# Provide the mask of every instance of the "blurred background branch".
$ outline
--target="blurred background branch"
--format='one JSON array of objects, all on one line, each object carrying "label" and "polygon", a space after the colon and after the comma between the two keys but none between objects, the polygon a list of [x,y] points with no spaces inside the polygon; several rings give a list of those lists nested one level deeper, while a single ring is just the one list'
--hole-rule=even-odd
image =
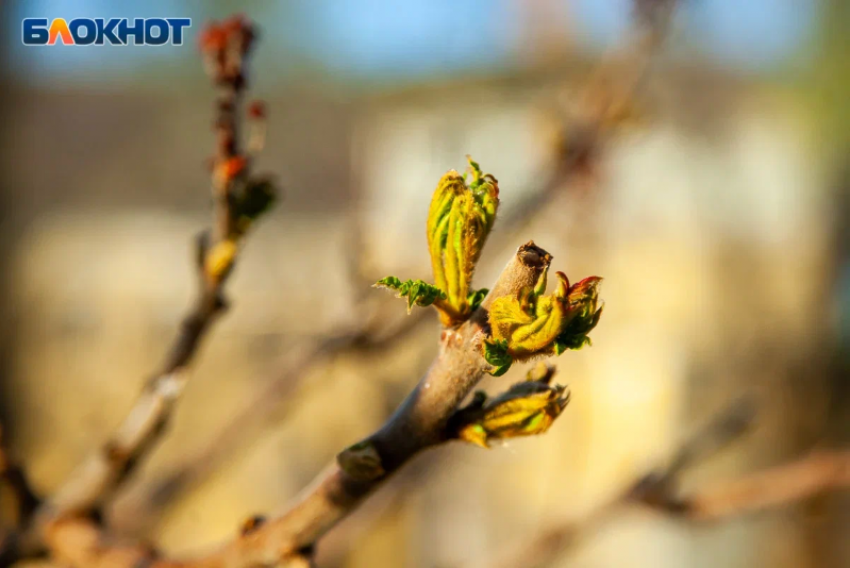
[{"label": "blurred background branch", "polygon": [[654,468],[627,485],[626,490],[600,505],[583,518],[545,526],[535,535],[519,540],[500,549],[488,560],[477,560],[470,566],[506,567],[519,565],[538,568],[551,565],[565,553],[599,531],[602,523],[609,522],[625,507],[637,503],[664,514],[690,521],[718,521],[764,508],[785,505],[826,492],[850,487],[850,454],[846,451],[817,451],[795,461],[723,482],[714,482],[681,496],[680,492],[681,477],[687,469],[698,465],[738,439],[750,429],[756,418],[754,400],[749,396],[736,401],[716,414],[710,421],[682,443],[666,466]]},{"label": "blurred background branch", "polygon": [[[239,241],[255,219],[266,210],[273,198],[267,187],[258,189],[240,145],[238,127],[241,97],[246,86],[245,61],[250,51],[254,33],[250,24],[239,16],[208,27],[202,40],[202,46],[211,80],[220,91],[216,106],[217,151],[213,161],[214,231],[197,238],[198,295],[194,307],[185,318],[162,371],[149,380],[124,422],[105,444],[77,468],[36,514],[32,527],[27,515],[21,515],[21,527],[33,534],[21,537],[20,554],[29,555],[39,549],[45,532],[50,535],[48,542],[61,545],[54,554],[69,561],[79,554],[69,548],[87,548],[85,541],[56,535],[69,527],[72,533],[77,530],[67,518],[100,516],[100,509],[162,435],[184,387],[186,369],[197,352],[202,338],[226,304],[223,294],[223,286],[235,263]],[[263,114],[252,107],[251,114]]]}]

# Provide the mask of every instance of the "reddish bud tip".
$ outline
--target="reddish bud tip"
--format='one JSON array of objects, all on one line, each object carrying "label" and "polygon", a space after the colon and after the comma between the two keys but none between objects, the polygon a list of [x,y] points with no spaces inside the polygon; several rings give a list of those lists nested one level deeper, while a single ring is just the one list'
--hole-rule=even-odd
[{"label": "reddish bud tip", "polygon": [[267,112],[265,103],[259,100],[254,100],[250,105],[248,111],[250,117],[256,119],[263,119],[267,117]]},{"label": "reddish bud tip", "polygon": [[224,51],[227,43],[227,34],[223,27],[214,22],[210,22],[204,27],[199,36],[199,44],[201,51],[207,53]]},{"label": "reddish bud tip", "polygon": [[217,174],[226,181],[229,181],[238,175],[244,170],[248,160],[242,156],[236,156],[219,163],[217,167]]}]

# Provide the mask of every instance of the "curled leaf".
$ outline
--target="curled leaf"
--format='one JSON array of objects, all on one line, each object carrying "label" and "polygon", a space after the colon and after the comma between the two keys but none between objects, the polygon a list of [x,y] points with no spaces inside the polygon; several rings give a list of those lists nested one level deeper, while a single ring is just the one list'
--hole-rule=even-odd
[{"label": "curled leaf", "polygon": [[539,354],[559,354],[567,349],[577,349],[589,342],[587,335],[597,324],[601,315],[601,308],[597,309],[598,287],[601,279],[597,277],[587,278],[571,287],[565,274],[557,272],[558,286],[552,294],[544,295],[547,274],[545,270],[534,288],[524,288],[515,295],[496,299],[490,308],[489,317],[493,340],[506,343],[508,353],[515,359],[523,360]]},{"label": "curled leaf", "polygon": [[470,301],[470,285],[475,267],[494,223],[499,202],[498,181],[491,175],[482,173],[478,165],[469,158],[472,182],[467,186],[465,177],[452,170],[441,178],[433,195],[426,225],[429,249],[436,286],[446,292],[446,302],[438,305],[444,325],[455,325],[466,320],[473,310]]},{"label": "curled leaf", "polygon": [[485,298],[489,292],[489,289],[485,288],[480,289],[471,291],[468,296],[467,301],[470,308],[470,311],[474,312],[478,308]]},{"label": "curled leaf", "polygon": [[421,280],[412,280],[402,281],[394,276],[388,276],[378,281],[373,287],[384,288],[396,291],[399,298],[407,297],[408,301],[408,312],[416,305],[425,307],[430,305],[439,299],[445,299],[446,295],[442,290]]},{"label": "curled leaf", "polygon": [[493,370],[490,371],[490,374],[497,377],[507,373],[513,362],[513,358],[508,352],[507,340],[496,340],[494,341],[485,341],[483,345],[483,354],[486,362],[493,366]]},{"label": "curled leaf", "polygon": [[591,345],[591,341],[587,334],[595,328],[601,317],[604,306],[598,304],[598,289],[601,283],[602,279],[598,277],[588,277],[569,288],[568,296],[569,308],[573,315],[561,333],[556,338],[554,348],[557,355],[568,349],[576,350],[580,349],[585,345]]},{"label": "curled leaf", "polygon": [[470,405],[458,411],[456,418],[458,438],[487,449],[491,440],[541,434],[547,431],[569,402],[569,393],[564,386],[550,384],[554,372],[554,368],[549,368],[541,375],[539,369],[529,373],[529,379],[540,376],[540,380],[528,380],[515,384],[506,392],[488,401],[485,394],[478,391]]}]

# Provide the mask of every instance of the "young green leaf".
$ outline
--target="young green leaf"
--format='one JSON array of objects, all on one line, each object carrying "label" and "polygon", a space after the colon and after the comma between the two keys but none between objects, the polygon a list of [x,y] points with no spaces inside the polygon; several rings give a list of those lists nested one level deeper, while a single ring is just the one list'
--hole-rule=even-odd
[{"label": "young green leaf", "polygon": [[426,225],[426,232],[436,286],[446,293],[445,303],[437,305],[444,325],[453,326],[463,322],[473,311],[470,301],[472,292],[470,286],[475,267],[494,223],[498,206],[498,182],[491,174],[483,175],[477,163],[469,158],[470,168],[473,178],[468,187],[464,177],[452,170],[441,178],[433,195]]},{"label": "young green leaf", "polygon": [[415,304],[424,307],[429,306],[439,299],[445,299],[446,295],[442,290],[421,280],[412,280],[402,281],[394,276],[388,276],[378,281],[374,286],[376,287],[389,289],[397,292],[399,298],[407,297],[408,303],[408,313]]},{"label": "young green leaf", "polygon": [[495,368],[489,373],[497,377],[507,373],[513,362],[513,358],[508,352],[508,348],[507,341],[503,340],[496,340],[494,341],[485,341],[483,345],[483,354],[486,361]]},{"label": "young green leaf", "polygon": [[471,312],[474,312],[480,305],[489,292],[489,289],[483,288],[478,290],[474,290],[469,293],[467,300]]},{"label": "young green leaf", "polygon": [[245,188],[244,193],[238,205],[238,211],[240,216],[253,220],[269,210],[276,200],[277,192],[276,187],[271,178],[265,177],[260,178],[253,178],[249,180]]}]

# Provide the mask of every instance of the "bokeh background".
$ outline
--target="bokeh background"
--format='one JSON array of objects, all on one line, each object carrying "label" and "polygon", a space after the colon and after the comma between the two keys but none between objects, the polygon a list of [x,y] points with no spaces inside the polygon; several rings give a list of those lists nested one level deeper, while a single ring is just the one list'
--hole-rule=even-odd
[{"label": "bokeh background", "polygon": [[[182,1],[31,0],[3,3],[0,126],[0,420],[38,490],[47,493],[120,422],[147,377],[158,368],[194,288],[189,243],[210,217],[207,158],[212,152],[212,93],[194,45],[203,21],[241,11],[258,23],[262,35],[252,61],[251,93],[269,104],[269,138],[257,168],[275,173],[287,195],[253,233],[229,288],[233,306],[204,346],[169,434],[106,513],[115,530],[156,542],[174,555],[202,551],[233,535],[245,516],[281,509],[341,449],[377,427],[413,386],[437,350],[435,317],[385,349],[311,356],[317,342],[379,312],[389,330],[405,315],[402,303],[367,286],[384,275],[429,278],[423,223],[432,190],[442,172],[464,168],[467,152],[500,180],[503,215],[517,212],[545,178],[568,109],[608,56],[628,45],[634,10],[628,0]],[[594,346],[558,358],[559,380],[571,385],[572,403],[546,436],[513,441],[488,452],[455,444],[424,455],[319,545],[322,567],[472,566],[506,544],[568,519],[579,519],[671,452],[688,432],[743,392],[759,399],[757,427],[745,438],[685,476],[687,489],[788,461],[815,447],[842,446],[850,441],[847,346],[850,341],[850,44],[850,7],[842,0],[693,0],[680,3],[664,44],[631,101],[631,116],[568,183],[563,183],[526,223],[496,232],[476,276],[479,287],[489,284],[515,247],[533,237],[573,279],[602,274],[607,313],[593,334]],[[559,553],[555,566],[821,567],[850,565],[850,507],[846,496],[834,495],[712,524],[693,524],[633,506]],[[192,17],[188,43],[183,47],[27,48],[20,43],[20,19],[27,17]],[[519,368],[482,386],[495,393],[522,376]]]}]

